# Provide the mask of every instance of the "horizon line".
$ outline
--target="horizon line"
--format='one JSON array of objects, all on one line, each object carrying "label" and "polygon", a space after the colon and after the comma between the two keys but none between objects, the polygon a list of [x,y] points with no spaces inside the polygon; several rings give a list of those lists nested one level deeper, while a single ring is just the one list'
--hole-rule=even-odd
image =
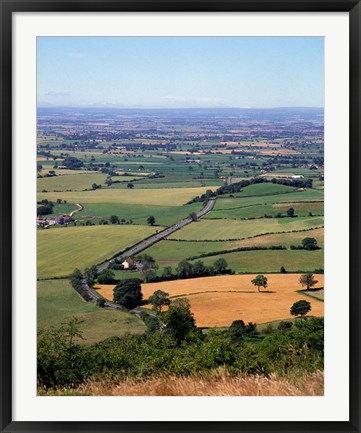
[{"label": "horizon line", "polygon": [[236,109],[234,110],[240,109],[244,110],[261,109],[267,110],[278,109],[323,109],[324,111],[325,106],[281,106],[265,107],[261,106],[257,107],[197,107],[124,107],[104,105],[75,105],[63,106],[61,105],[57,106],[55,105],[47,106],[40,105],[35,108],[47,109],[52,108],[84,109],[92,108],[97,109],[112,109],[135,110],[213,110],[217,109],[219,110],[226,109],[224,110]]}]

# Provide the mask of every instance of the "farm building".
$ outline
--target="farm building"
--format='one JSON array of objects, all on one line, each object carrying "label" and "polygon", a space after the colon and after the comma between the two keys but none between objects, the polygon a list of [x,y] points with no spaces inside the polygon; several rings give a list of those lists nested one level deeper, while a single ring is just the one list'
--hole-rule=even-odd
[{"label": "farm building", "polygon": [[136,261],[135,261],[131,258],[126,258],[122,263],[123,266],[125,270],[133,270],[135,269],[139,271],[143,270],[144,264],[144,263]]},{"label": "farm building", "polygon": [[122,263],[122,264],[124,268],[125,269],[129,269],[133,267],[134,265],[134,260],[130,258],[125,259]]},{"label": "farm building", "polygon": [[291,175],[292,179],[302,179],[305,177],[302,175],[292,175],[292,177]]}]

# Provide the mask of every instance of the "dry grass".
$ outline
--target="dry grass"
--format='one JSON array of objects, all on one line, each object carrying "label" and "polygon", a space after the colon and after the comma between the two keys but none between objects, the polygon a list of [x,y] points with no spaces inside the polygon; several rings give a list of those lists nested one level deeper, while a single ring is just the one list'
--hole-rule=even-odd
[{"label": "dry grass", "polygon": [[[324,376],[322,370],[314,373],[306,373],[296,376],[284,378],[272,373],[269,377],[260,376],[240,375],[232,378],[224,369],[220,369],[206,375],[185,377],[163,377],[140,381],[127,380],[121,382],[105,381],[90,381],[74,390],[74,394],[79,395],[108,396],[320,396],[324,395]],[[55,395],[70,395],[68,390],[58,390]]]}]

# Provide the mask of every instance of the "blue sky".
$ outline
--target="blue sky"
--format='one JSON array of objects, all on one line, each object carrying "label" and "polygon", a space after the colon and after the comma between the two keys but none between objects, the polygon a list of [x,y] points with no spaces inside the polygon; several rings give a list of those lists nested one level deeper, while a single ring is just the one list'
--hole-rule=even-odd
[{"label": "blue sky", "polygon": [[39,37],[37,44],[37,80],[38,106],[103,106],[127,108],[194,108],[225,107],[258,108],[299,106],[306,107],[324,107],[324,40],[320,37]]}]

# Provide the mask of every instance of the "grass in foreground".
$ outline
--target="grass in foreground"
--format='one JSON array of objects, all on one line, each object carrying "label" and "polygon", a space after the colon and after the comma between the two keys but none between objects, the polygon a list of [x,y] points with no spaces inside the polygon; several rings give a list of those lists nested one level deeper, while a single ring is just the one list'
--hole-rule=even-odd
[{"label": "grass in foreground", "polygon": [[37,291],[37,317],[38,329],[48,329],[53,326],[58,326],[62,323],[72,318],[76,318],[83,321],[82,326],[84,339],[78,342],[88,344],[99,342],[111,336],[119,336],[124,334],[139,333],[143,333],[145,329],[143,322],[135,316],[125,312],[98,308],[95,304],[85,302],[71,286],[68,280],[45,280],[38,282]]},{"label": "grass in foreground", "polygon": [[232,378],[224,369],[219,369],[209,374],[186,377],[162,377],[139,381],[129,380],[116,382],[110,381],[90,381],[74,389],[59,389],[46,392],[40,389],[37,395],[94,396],[320,396],[324,395],[324,376],[323,371],[283,377],[273,374],[268,377],[256,375],[240,375]]}]

